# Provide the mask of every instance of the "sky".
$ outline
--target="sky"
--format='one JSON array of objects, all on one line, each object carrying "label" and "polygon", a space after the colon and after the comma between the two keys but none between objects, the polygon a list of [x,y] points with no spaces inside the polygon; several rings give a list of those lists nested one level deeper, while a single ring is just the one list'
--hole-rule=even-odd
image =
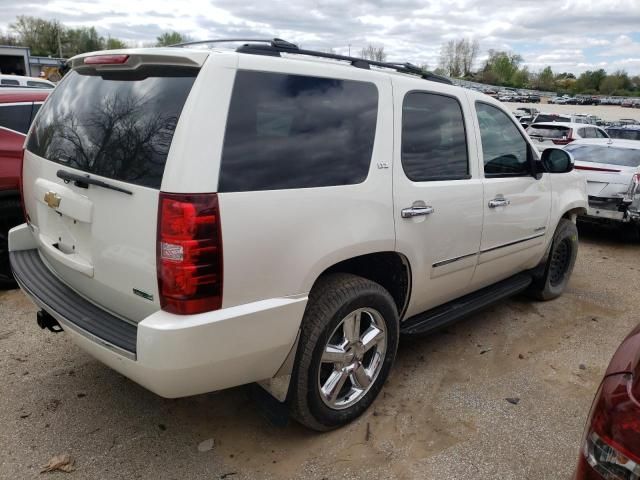
[{"label": "sky", "polygon": [[640,0],[350,0],[189,0],[181,2],[162,0],[0,0],[0,30],[6,31],[17,15],[29,15],[62,21],[67,26],[95,26],[101,35],[117,37],[136,45],[152,42],[161,32],[173,30],[186,34],[195,39],[228,38],[266,38],[279,37],[311,49],[333,49],[339,53],[357,54],[367,45],[384,46],[389,61],[408,61],[436,68],[441,44],[447,40],[463,38],[478,39],[480,46],[479,65],[490,48],[520,53],[531,70],[538,71],[548,65],[556,72],[578,73],[601,68],[611,71],[623,69],[632,74],[640,74]]}]

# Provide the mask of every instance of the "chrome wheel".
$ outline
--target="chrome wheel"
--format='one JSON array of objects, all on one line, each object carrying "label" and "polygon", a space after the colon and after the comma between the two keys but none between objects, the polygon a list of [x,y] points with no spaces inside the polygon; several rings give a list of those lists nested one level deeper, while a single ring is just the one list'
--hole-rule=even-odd
[{"label": "chrome wheel", "polygon": [[348,408],[356,403],[365,396],[375,381],[383,365],[387,346],[387,333],[384,319],[378,311],[371,308],[360,308],[344,317],[331,334],[322,354],[318,376],[318,383],[320,396],[324,404],[332,409],[339,410]]}]

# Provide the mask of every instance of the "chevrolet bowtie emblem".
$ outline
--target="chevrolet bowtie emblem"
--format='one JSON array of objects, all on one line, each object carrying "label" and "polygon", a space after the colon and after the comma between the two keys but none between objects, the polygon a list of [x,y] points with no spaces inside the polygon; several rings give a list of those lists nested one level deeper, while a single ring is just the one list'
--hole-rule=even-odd
[{"label": "chevrolet bowtie emblem", "polygon": [[61,197],[57,194],[55,192],[49,191],[44,195],[44,202],[51,208],[58,208],[61,202]]}]

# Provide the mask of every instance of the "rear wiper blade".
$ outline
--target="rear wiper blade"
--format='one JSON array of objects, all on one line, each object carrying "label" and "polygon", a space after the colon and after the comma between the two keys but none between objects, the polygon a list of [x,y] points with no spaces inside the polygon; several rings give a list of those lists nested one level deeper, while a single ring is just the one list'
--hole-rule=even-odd
[{"label": "rear wiper blade", "polygon": [[88,175],[82,175],[76,174],[62,170],[58,170],[56,175],[66,183],[73,181],[75,186],[82,188],[88,188],[89,185],[93,185],[112,190],[121,192],[129,195],[133,195],[133,192],[91,177]]}]

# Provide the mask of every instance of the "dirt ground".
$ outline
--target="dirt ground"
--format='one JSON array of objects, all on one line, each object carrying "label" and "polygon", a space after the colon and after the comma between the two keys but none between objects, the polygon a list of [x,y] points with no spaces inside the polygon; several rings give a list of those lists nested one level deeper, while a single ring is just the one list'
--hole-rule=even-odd
[{"label": "dirt ground", "polygon": [[[580,254],[568,292],[555,301],[540,304],[521,297],[506,301],[429,338],[404,340],[390,379],[373,407],[357,422],[326,435],[310,432],[294,423],[284,428],[271,426],[241,388],[185,399],[165,401],[97,362],[73,345],[64,334],[55,335],[40,330],[35,323],[36,308],[17,290],[0,294],[0,479],[57,478],[98,479],[201,479],[288,478],[331,479],[341,478],[394,479],[567,479],[573,470],[586,415],[602,375],[615,348],[636,323],[639,300],[640,242],[610,231],[581,229]],[[67,453],[75,459],[75,473],[38,473],[52,456]],[[199,444],[212,438],[214,447],[199,452]],[[519,398],[519,404],[508,403],[505,398]]]}]

